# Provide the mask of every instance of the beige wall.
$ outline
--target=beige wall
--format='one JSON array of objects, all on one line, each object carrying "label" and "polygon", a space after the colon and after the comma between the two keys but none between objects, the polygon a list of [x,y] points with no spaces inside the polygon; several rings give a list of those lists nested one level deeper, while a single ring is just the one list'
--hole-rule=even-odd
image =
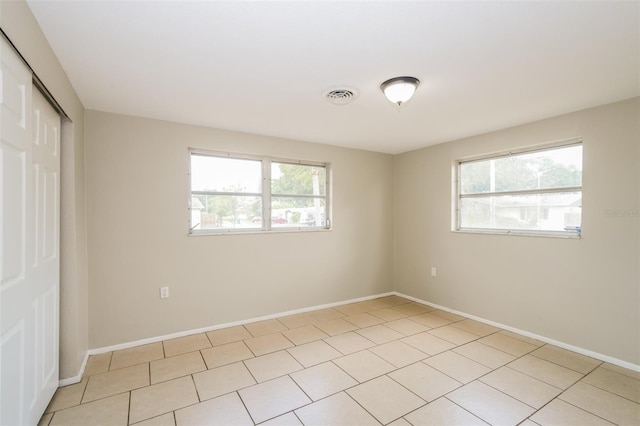
[{"label": "beige wall", "polygon": [[[636,364],[640,364],[640,273],[638,260],[640,256],[640,218],[634,214],[617,217],[606,216],[606,209],[625,209],[637,211],[640,207],[639,147],[640,143],[640,107],[637,99],[626,101],[402,154],[394,158],[395,257],[394,282],[396,291],[483,318]],[[579,239],[486,235],[452,232],[452,167],[456,159],[530,145],[567,139],[580,136],[584,139],[583,216],[583,238]],[[437,277],[430,277],[430,266],[437,266]]]},{"label": "beige wall", "polygon": [[[86,111],[85,120],[90,293],[90,347],[96,348],[328,303],[392,291],[393,233],[392,194],[393,158],[389,155],[211,129],[91,111]],[[299,159],[331,162],[333,177],[333,231],[313,232],[187,237],[188,151],[189,147]],[[160,286],[170,286],[170,299],[159,299]]]},{"label": "beige wall", "polygon": [[61,217],[61,269],[60,292],[61,301],[60,318],[60,377],[64,379],[78,375],[88,347],[88,301],[86,259],[86,233],[84,199],[84,171],[83,120],[84,108],[39,27],[26,2],[21,1],[0,1],[0,26],[71,119],[63,122],[62,130]]}]

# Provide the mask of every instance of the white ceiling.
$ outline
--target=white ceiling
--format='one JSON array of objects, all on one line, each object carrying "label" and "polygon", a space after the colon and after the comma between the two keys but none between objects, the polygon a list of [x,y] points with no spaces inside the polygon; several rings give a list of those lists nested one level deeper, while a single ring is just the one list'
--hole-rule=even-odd
[{"label": "white ceiling", "polygon": [[[633,97],[640,95],[640,13],[639,2],[539,2],[406,2],[392,1],[360,2],[292,1],[288,2],[82,1],[27,1],[86,109],[105,111],[390,153],[401,152]],[[378,86],[386,79],[402,75],[416,76],[422,83],[413,99],[399,109],[385,99]],[[335,106],[323,99],[322,93],[335,86],[355,87],[360,95],[349,105]]]}]

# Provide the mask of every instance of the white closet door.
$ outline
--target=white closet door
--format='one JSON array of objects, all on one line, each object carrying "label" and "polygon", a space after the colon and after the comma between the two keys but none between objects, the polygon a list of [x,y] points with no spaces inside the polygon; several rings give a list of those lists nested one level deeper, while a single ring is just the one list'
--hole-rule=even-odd
[{"label": "white closet door", "polygon": [[58,385],[59,295],[59,245],[60,223],[59,210],[60,188],[60,117],[32,84],[32,75],[5,40],[1,38],[0,53],[0,241],[0,425],[36,425]]}]

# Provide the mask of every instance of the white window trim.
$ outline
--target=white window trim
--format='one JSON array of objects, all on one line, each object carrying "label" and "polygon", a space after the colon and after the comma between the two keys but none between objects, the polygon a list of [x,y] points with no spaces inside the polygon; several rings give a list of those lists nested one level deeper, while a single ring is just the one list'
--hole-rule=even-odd
[{"label": "white window trim", "polygon": [[466,163],[506,157],[579,145],[583,146],[583,138],[573,138],[566,140],[525,147],[518,149],[458,159],[454,163],[453,175],[455,180],[453,199],[453,215],[452,232],[461,233],[499,235],[548,237],[559,238],[582,239],[582,228],[575,230],[556,231],[546,230],[526,230],[491,228],[465,228],[460,226],[461,215],[460,199],[496,195],[519,195],[582,191],[584,186],[574,187],[552,188],[543,189],[491,192],[479,194],[462,194],[461,188],[460,165]]},{"label": "white window trim", "polygon": [[[330,163],[275,157],[215,151],[195,148],[189,148],[187,157],[188,167],[187,186],[188,190],[187,215],[187,235],[192,236],[223,235],[239,235],[273,233],[311,232],[326,232],[332,229],[332,200],[331,182],[332,176]],[[223,193],[229,195],[262,197],[262,228],[243,228],[233,229],[229,228],[219,229],[192,229],[193,225],[191,221],[192,199],[193,194],[201,193],[204,191],[192,191],[191,184],[191,158],[193,154],[198,155],[235,159],[242,159],[260,161],[262,166],[262,193]],[[271,163],[282,163],[321,167],[325,169],[325,193],[323,197],[325,202],[325,226],[272,227],[271,220]],[[311,195],[309,198],[320,198]],[[301,198],[308,197],[301,194]]]}]

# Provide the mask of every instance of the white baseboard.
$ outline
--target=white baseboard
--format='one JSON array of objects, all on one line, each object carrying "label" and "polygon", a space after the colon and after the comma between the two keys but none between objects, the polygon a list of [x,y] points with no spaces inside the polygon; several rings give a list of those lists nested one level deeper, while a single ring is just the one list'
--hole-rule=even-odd
[{"label": "white baseboard", "polygon": [[448,312],[462,316],[480,322],[506,330],[559,347],[593,358],[619,366],[633,371],[640,372],[640,365],[635,364],[606,355],[589,350],[559,341],[523,330],[473,315],[429,302],[398,292],[394,292],[395,295]]},{"label": "white baseboard", "polygon": [[323,309],[394,295],[452,313],[525,336],[587,356],[635,371],[640,372],[640,365],[635,364],[582,348],[499,323],[429,302],[418,298],[394,291],[385,293],[326,304],[277,313],[245,320],[219,324],[212,326],[164,335],[105,347],[90,349],[85,355],[79,374],[73,377],[59,380],[59,386],[65,386],[81,382],[89,356],[133,347],[191,335],[246,324]]},{"label": "white baseboard", "polygon": [[89,356],[89,352],[87,351],[84,356],[84,358],[78,375],[71,377],[59,380],[59,387],[67,386],[70,385],[78,383],[82,380],[82,377],[88,361]]},{"label": "white baseboard", "polygon": [[241,325],[302,313],[339,306],[347,304],[365,301],[387,296],[396,295],[395,291],[380,294],[320,305],[277,313],[245,320],[219,324],[212,326],[148,338],[100,348],[89,349],[86,354],[82,365],[79,374],[73,377],[62,379],[58,382],[60,386],[65,386],[81,382],[89,355],[90,356],[133,347],[191,335]]}]

